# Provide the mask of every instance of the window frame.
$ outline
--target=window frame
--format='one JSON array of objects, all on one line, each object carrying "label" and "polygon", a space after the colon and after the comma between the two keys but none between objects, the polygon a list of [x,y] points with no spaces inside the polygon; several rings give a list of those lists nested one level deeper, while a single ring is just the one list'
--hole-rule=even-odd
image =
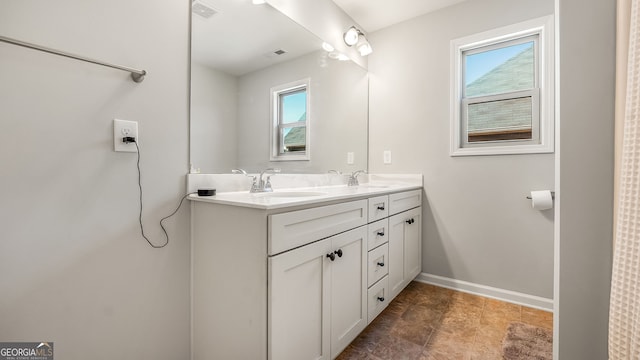
[{"label": "window frame", "polygon": [[[311,95],[309,78],[305,78],[300,80],[270,88],[271,97],[270,102],[271,102],[270,157],[270,161],[307,161],[311,159],[310,152],[310,141],[311,137],[310,124],[310,99]],[[282,123],[281,109],[282,95],[288,95],[302,90],[306,91],[306,111],[305,122],[301,121],[285,124]],[[286,153],[282,151],[284,144],[283,132],[281,130],[287,128],[295,128],[297,127],[305,127],[305,151]]]},{"label": "window frame", "polygon": [[[450,107],[450,156],[488,155],[540,153],[552,153],[554,149],[554,97],[553,16],[547,16],[453,40],[450,45],[452,63],[450,75],[451,84]],[[532,41],[534,41],[534,88],[530,89],[466,98],[464,82],[465,76],[465,56]],[[478,142],[468,142],[468,124],[467,111],[469,105],[485,102],[530,97],[532,104],[532,139],[497,140]]]}]

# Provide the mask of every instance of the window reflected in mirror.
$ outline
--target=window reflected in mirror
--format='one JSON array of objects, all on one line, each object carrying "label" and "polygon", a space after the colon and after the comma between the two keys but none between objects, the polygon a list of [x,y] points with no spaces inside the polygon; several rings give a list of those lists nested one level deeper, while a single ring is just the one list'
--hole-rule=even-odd
[{"label": "window reflected in mirror", "polygon": [[278,121],[279,133],[279,155],[283,155],[289,152],[297,152],[295,153],[305,152],[306,148],[307,108],[306,110],[307,98],[307,91],[306,86],[286,92],[279,93],[279,106],[278,111],[279,117]]},{"label": "window reflected in mirror", "polygon": [[282,85],[271,89],[273,129],[271,156],[271,160],[275,161],[298,160],[309,160],[309,139],[310,139],[308,106],[310,102],[309,95],[309,79],[306,79]]}]

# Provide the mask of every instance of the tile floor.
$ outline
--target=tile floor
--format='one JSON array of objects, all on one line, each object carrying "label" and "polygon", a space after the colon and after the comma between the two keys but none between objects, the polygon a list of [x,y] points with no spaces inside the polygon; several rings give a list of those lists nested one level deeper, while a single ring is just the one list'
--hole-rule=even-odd
[{"label": "tile floor", "polygon": [[552,313],[491,299],[451,290],[413,281],[408,285],[370,325],[344,351],[336,360],[358,359],[377,360],[501,360],[501,343],[509,324],[515,321],[552,329]]}]

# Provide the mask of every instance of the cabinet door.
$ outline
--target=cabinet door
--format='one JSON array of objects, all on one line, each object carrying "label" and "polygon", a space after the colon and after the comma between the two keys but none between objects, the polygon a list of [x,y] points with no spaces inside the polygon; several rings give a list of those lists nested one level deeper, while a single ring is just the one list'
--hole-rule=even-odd
[{"label": "cabinet door", "polygon": [[389,218],[389,290],[391,299],[395,298],[409,282],[415,278],[421,271],[422,247],[421,230],[421,206],[393,216]]},{"label": "cabinet door", "polygon": [[404,245],[405,221],[410,220],[402,212],[401,214],[395,215],[389,218],[389,235],[388,240],[389,256],[388,260],[389,270],[389,300],[391,300],[397,296],[403,288],[403,285],[405,281],[404,262]]},{"label": "cabinet door", "polygon": [[330,264],[331,270],[331,350],[332,358],[337,357],[346,347],[367,326],[367,227],[363,226],[355,229],[332,237],[332,247],[336,255],[335,260]]},{"label": "cabinet door", "polygon": [[268,312],[269,333],[268,346],[269,360],[295,360],[330,359],[330,280],[332,262],[326,255],[334,251],[330,238],[269,258],[269,292]]},{"label": "cabinet door", "polygon": [[421,231],[422,227],[421,214],[421,207],[406,211],[406,217],[411,220],[409,223],[405,222],[404,237],[404,262],[405,284],[406,285],[421,273],[422,263],[422,240]]}]

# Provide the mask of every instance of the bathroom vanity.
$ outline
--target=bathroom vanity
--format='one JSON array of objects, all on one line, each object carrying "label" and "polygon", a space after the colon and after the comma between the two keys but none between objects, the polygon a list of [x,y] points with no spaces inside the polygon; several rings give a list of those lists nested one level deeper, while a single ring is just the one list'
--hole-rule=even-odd
[{"label": "bathroom vanity", "polygon": [[192,358],[196,360],[211,359],[268,359],[275,360],[334,359],[387,305],[421,270],[421,186],[404,184],[375,186],[369,184],[356,187],[333,186],[291,191],[276,191],[270,194],[250,194],[246,192],[220,193],[214,197],[202,198],[192,195]]}]

